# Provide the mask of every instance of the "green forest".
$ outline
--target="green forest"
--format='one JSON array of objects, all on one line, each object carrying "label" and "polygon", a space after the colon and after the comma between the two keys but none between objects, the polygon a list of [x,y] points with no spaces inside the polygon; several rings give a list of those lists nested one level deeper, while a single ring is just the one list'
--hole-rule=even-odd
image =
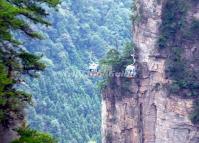
[{"label": "green forest", "polygon": [[[55,8],[59,4],[59,0],[42,0],[38,3],[37,1],[23,1],[12,0],[8,1],[2,0],[0,2],[0,69],[0,124],[0,138],[1,142],[15,142],[44,143],[56,143],[57,141],[55,138],[48,134],[36,131],[29,128],[25,120],[26,116],[24,111],[28,106],[32,104],[32,95],[19,87],[24,82],[23,77],[38,78],[38,73],[45,70],[46,66],[41,60],[42,56],[35,54],[31,53],[22,46],[23,42],[19,39],[21,38],[14,34],[21,33],[26,37],[30,39],[41,39],[44,37],[34,29],[30,24],[31,23],[39,24],[47,26],[51,24],[47,20],[47,15],[45,8],[38,5],[43,4],[50,8]],[[19,137],[18,136],[13,133],[18,133]]]},{"label": "green forest", "polygon": [[[199,37],[198,0],[158,0],[150,1],[148,6],[144,0],[0,0],[0,143],[101,143],[104,138],[108,143],[112,143],[119,132],[121,140],[128,143],[135,135],[142,143],[148,136],[156,141],[156,132],[163,128],[168,134],[174,132],[174,138],[179,138],[178,135],[188,134],[196,139],[194,133],[198,133],[199,115],[199,86],[198,41]],[[106,73],[98,77],[90,76],[89,72]],[[157,64],[157,70],[149,69],[152,64]],[[164,106],[155,103],[164,100]],[[104,135],[102,138],[102,127],[106,127]],[[149,93],[158,92],[157,98]],[[102,113],[105,117],[105,121],[101,119]],[[151,129],[154,134],[147,134]],[[92,66],[100,66],[93,70]],[[167,119],[167,115],[175,121]],[[154,122],[154,126],[146,124]],[[120,74],[127,72],[128,76]],[[180,101],[179,105],[172,105]],[[151,85],[157,80],[156,85]],[[101,112],[101,107],[106,114]],[[147,48],[151,48],[148,53]],[[113,76],[109,76],[110,71]]]},{"label": "green forest", "polygon": [[19,134],[22,137],[12,143],[28,142],[29,143],[53,143],[57,142],[62,143],[81,143],[92,142],[101,143],[101,113],[100,109],[101,103],[100,91],[97,85],[98,80],[90,78],[87,74],[89,63],[94,61],[96,62],[105,55],[109,49],[122,49],[126,43],[131,41],[131,23],[130,19],[131,9],[131,0],[117,0],[101,1],[79,0],[55,0],[37,1],[33,0],[29,1],[23,0],[1,0],[0,3],[0,49],[0,81],[1,85],[0,90],[0,120],[3,128],[12,128],[18,120],[23,122],[22,128],[16,130]]},{"label": "green forest", "polygon": [[[34,129],[52,134],[60,143],[86,143],[90,141],[101,142],[101,136],[100,132],[101,128],[101,99],[100,91],[98,87],[98,80],[91,78],[87,75],[89,63],[92,61],[98,62],[99,59],[102,58],[109,49],[122,49],[125,45],[127,43],[131,41],[131,22],[130,18],[131,12],[131,0],[116,0],[102,1],[80,0],[63,0],[54,8],[44,4],[42,7],[46,10],[46,21],[41,23],[27,21],[35,31],[39,31],[30,36],[37,36],[38,39],[33,40],[21,33],[16,31],[13,35],[19,38],[21,43],[23,43],[22,48],[36,55],[36,60],[45,64],[45,69],[41,69],[44,72],[37,72],[37,77],[39,73],[39,78],[34,78],[32,76],[23,76],[22,79],[28,82],[20,84],[19,88],[28,93],[32,94],[32,102],[33,106],[29,106],[25,111],[28,115],[26,119],[29,126]],[[35,9],[41,10],[36,7]]]}]

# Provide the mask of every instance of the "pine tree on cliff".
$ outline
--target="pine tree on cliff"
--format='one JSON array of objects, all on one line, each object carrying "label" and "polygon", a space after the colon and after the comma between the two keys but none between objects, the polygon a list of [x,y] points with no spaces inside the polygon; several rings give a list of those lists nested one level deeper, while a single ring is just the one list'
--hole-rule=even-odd
[{"label": "pine tree on cliff", "polygon": [[20,120],[23,121],[24,117],[23,111],[26,105],[31,104],[31,95],[25,92],[16,89],[16,86],[24,82],[21,76],[26,76],[37,77],[38,71],[42,71],[45,69],[45,65],[40,60],[42,56],[32,54],[25,50],[22,46],[22,42],[15,38],[13,33],[19,32],[23,33],[30,38],[42,39],[42,35],[35,31],[31,28],[30,23],[34,23],[35,24],[39,23],[47,26],[51,24],[45,19],[48,14],[44,8],[40,5],[43,4],[47,5],[50,7],[55,7],[59,2],[59,0],[0,0],[0,126],[7,128],[14,125],[16,120]]}]

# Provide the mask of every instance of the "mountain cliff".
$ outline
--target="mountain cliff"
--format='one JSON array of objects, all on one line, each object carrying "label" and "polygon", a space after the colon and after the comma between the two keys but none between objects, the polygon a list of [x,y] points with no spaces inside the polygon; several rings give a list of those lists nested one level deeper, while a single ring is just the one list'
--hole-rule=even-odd
[{"label": "mountain cliff", "polygon": [[[109,82],[103,91],[102,110],[102,125],[103,143],[189,143],[199,143],[198,108],[198,91],[199,87],[198,80],[199,76],[197,72],[199,68],[198,54],[199,50],[198,44],[199,16],[199,4],[197,0],[141,0],[135,0],[133,7],[133,40],[136,47],[137,63],[136,61],[137,72],[137,76],[132,79],[128,79],[119,77],[113,77],[111,83]],[[128,84],[126,85],[127,80]]]}]

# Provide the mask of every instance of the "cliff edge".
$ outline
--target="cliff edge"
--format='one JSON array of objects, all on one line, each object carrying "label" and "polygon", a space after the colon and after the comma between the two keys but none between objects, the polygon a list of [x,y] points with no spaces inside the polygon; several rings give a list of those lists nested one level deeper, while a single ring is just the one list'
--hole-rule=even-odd
[{"label": "cliff edge", "polygon": [[[168,87],[178,80],[168,74],[168,66],[171,62],[172,54],[176,52],[167,49],[173,46],[172,44],[175,43],[175,47],[177,47],[175,42],[181,44],[183,50],[180,54],[183,60],[186,61],[187,68],[192,69],[191,66],[195,69],[199,69],[197,63],[198,63],[199,51],[198,42],[190,38],[180,38],[183,39],[190,39],[181,41],[174,40],[174,42],[168,42],[169,37],[165,38],[164,45],[162,45],[160,37],[165,35],[163,34],[164,29],[162,25],[169,23],[165,23],[166,8],[169,4],[169,2],[165,0],[138,0],[134,2],[135,9],[134,13],[133,32],[133,40],[137,48],[138,60],[137,64],[139,71],[138,76],[130,81],[130,83],[126,89],[123,88],[124,80],[116,77],[113,79],[114,85],[109,83],[103,92],[102,109],[102,129],[103,143],[199,143],[199,127],[197,124],[193,124],[190,119],[190,115],[193,111],[193,106],[196,96],[189,98],[190,96],[188,88],[181,89],[181,85],[178,85],[179,91],[171,92]],[[188,6],[185,18],[187,23],[194,20],[192,19],[199,20],[199,3],[193,0],[188,1],[189,6]],[[170,5],[175,4],[175,0],[170,0]],[[180,34],[176,34],[174,38],[178,39]],[[198,90],[194,90],[193,93],[198,94]],[[175,33],[180,33],[179,27]],[[175,16],[179,17],[182,12],[181,12]],[[177,67],[176,62],[173,67]],[[164,46],[167,48],[159,48]],[[170,12],[172,14],[172,8]],[[168,45],[165,44],[167,41]]]}]

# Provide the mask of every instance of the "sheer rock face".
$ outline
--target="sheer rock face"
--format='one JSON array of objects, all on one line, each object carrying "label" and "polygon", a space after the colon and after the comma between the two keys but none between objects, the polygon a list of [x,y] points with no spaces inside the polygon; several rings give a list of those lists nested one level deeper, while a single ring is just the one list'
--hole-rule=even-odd
[{"label": "sheer rock face", "polygon": [[18,137],[17,133],[11,129],[5,129],[4,127],[0,127],[0,139],[1,143],[9,143]]},{"label": "sheer rock face", "polygon": [[[138,61],[141,71],[139,78],[131,81],[131,85],[128,90],[122,90],[122,82],[120,78],[112,79],[116,82],[114,86],[108,85],[103,94],[102,109],[102,129],[103,143],[199,143],[199,128],[191,123],[189,116],[192,109],[192,100],[184,99],[172,96],[169,97],[166,89],[164,85],[171,82],[165,75],[165,69],[166,57],[157,55],[157,40],[159,36],[159,27],[161,23],[161,16],[163,1],[153,0],[138,0],[137,6],[141,11],[142,18],[138,23],[134,25],[134,41],[139,50],[139,57]],[[193,16],[197,17],[199,11],[194,10]]]},{"label": "sheer rock face", "polygon": [[19,138],[19,136],[17,132],[16,133],[16,129],[21,127],[24,123],[24,120],[16,119],[15,120],[14,119],[9,127],[4,127],[0,125],[0,143],[10,143],[14,140],[18,138]]}]

